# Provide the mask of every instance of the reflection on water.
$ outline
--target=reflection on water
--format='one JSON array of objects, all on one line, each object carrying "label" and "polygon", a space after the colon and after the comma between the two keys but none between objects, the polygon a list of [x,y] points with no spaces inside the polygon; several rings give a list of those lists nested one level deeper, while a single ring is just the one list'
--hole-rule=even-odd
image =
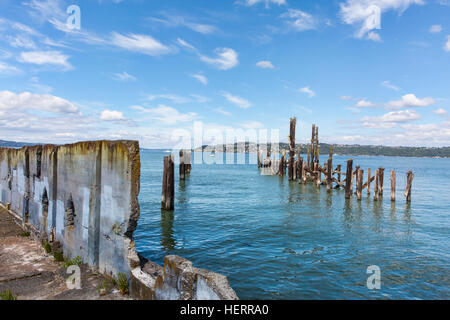
[{"label": "reflection on water", "polygon": [[[345,200],[345,190],[337,189],[327,192],[325,184],[317,188],[314,183],[300,184],[290,181],[285,177],[259,175],[256,165],[199,165],[194,163],[192,171],[185,181],[179,181],[177,169],[175,175],[175,211],[169,212],[160,210],[163,152],[144,150],[141,154],[141,190],[140,195],[141,217],[135,235],[138,251],[161,265],[166,254],[176,254],[187,258],[200,268],[209,269],[227,276],[231,285],[241,299],[341,299],[346,298],[355,299],[368,298],[419,299],[449,298],[450,233],[448,213],[448,201],[445,190],[450,190],[450,159],[433,159],[382,157],[352,157],[362,170],[383,166],[387,171],[397,170],[397,202],[391,202],[389,184],[385,182],[384,195],[377,201],[373,201],[373,189],[371,196],[364,191],[360,202],[355,195]],[[366,286],[368,265],[379,265],[382,276],[382,290],[370,291]],[[407,204],[403,195],[407,170],[412,170],[414,174],[412,203]],[[334,165],[341,164],[344,172],[347,157],[335,156]],[[208,162],[215,159],[206,154]],[[222,158],[225,154],[215,155]]]}]

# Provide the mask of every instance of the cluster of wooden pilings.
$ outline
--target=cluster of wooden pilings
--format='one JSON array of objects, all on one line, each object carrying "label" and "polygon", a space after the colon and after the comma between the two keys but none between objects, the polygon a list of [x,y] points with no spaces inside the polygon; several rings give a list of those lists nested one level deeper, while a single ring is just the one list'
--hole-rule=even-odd
[{"label": "cluster of wooden pilings", "polygon": [[[161,208],[167,210],[174,210],[174,190],[175,192],[174,183],[174,158],[173,154],[168,155],[170,156],[165,156],[164,159],[163,176],[162,189]],[[191,150],[180,150],[179,155],[180,162],[179,165],[179,177],[181,181],[184,180],[187,174],[190,174],[192,168],[191,161]]]},{"label": "cluster of wooden pilings", "polygon": [[[286,161],[286,150],[282,149],[280,159],[276,160],[274,154],[272,160],[268,151],[266,156],[263,160],[263,153],[260,149],[257,156],[258,168],[266,174],[277,174],[282,176],[286,175],[286,166],[288,169],[288,179],[292,181],[296,181],[300,184],[311,182],[315,183],[318,188],[322,185],[326,185],[327,191],[331,192],[334,189],[344,188],[345,192],[345,198],[349,199],[352,195],[356,195],[357,199],[361,201],[363,190],[367,188],[367,195],[371,192],[370,187],[372,182],[374,182],[373,198],[375,201],[383,196],[384,168],[379,167],[372,177],[370,167],[367,171],[367,180],[364,184],[364,171],[357,165],[353,171],[353,159],[348,159],[346,170],[344,173],[339,163],[333,171],[333,149],[330,147],[328,160],[321,166],[319,162],[319,137],[318,126],[312,125],[311,145],[307,147],[306,153],[307,155],[306,161],[302,158],[300,148],[297,149],[297,159],[295,159],[295,134],[296,118],[290,118],[290,124],[289,147],[289,159]],[[407,171],[407,181],[404,195],[407,202],[411,201],[411,188],[414,175],[411,171]],[[391,201],[396,201],[396,172],[391,170]],[[354,183],[356,185],[355,192],[353,192]],[[343,175],[345,178],[341,179]]]}]

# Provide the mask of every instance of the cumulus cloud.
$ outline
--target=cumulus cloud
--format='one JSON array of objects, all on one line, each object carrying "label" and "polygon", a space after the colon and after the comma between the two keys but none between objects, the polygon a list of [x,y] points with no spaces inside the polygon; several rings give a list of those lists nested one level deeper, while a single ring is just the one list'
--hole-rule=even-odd
[{"label": "cumulus cloud", "polygon": [[251,103],[247,100],[238,96],[233,95],[227,92],[224,92],[223,95],[228,101],[232,103],[241,108],[246,109],[250,107],[251,105]]},{"label": "cumulus cloud", "polygon": [[316,19],[310,14],[300,10],[294,9],[290,9],[279,17],[286,19],[287,22],[289,26],[291,26],[294,30],[299,31],[303,31],[307,30],[316,29],[317,23]]},{"label": "cumulus cloud", "polygon": [[132,34],[124,35],[114,32],[113,31],[111,40],[113,45],[130,51],[137,52],[153,56],[168,54],[172,51],[169,47],[163,44],[152,37],[147,35],[136,34]]},{"label": "cumulus cloud", "polygon": [[108,110],[104,110],[101,112],[100,119],[103,121],[120,121],[125,120],[125,118],[122,112],[117,111],[113,110],[110,110],[106,109]]},{"label": "cumulus cloud", "polygon": [[221,70],[227,70],[232,68],[238,65],[239,64],[238,57],[238,53],[234,50],[230,48],[218,48],[214,50],[217,56],[218,57],[212,58],[204,55],[200,55],[200,59],[205,62],[214,66]]},{"label": "cumulus cloud", "polygon": [[309,86],[304,87],[299,89],[300,92],[308,94],[311,99],[313,97],[317,94],[312,90],[311,90]]},{"label": "cumulus cloud", "polygon": [[382,116],[376,117],[363,117],[361,120],[364,127],[373,128],[391,128],[395,126],[399,123],[408,122],[420,119],[420,115],[414,110],[404,110],[400,111],[394,111],[387,113]]},{"label": "cumulus cloud", "polygon": [[430,97],[426,97],[422,99],[418,98],[413,94],[409,94],[402,96],[401,100],[391,101],[387,103],[388,108],[395,109],[399,109],[409,107],[426,107],[431,105],[435,103],[434,99]]},{"label": "cumulus cloud", "polygon": [[450,52],[450,35],[448,36],[447,37],[447,41],[444,46],[444,50],[448,52]]},{"label": "cumulus cloud", "polygon": [[269,61],[260,61],[256,63],[256,66],[260,68],[267,69],[273,69],[275,68],[273,64]]},{"label": "cumulus cloud", "polygon": [[0,91],[0,110],[5,111],[15,111],[32,110],[68,114],[79,113],[79,108],[67,100],[59,97],[48,94],[35,94],[28,92],[16,93],[9,91]]},{"label": "cumulus cloud", "polygon": [[29,51],[27,52],[22,52],[19,57],[18,61],[25,63],[40,65],[50,65],[63,67],[63,70],[70,70],[74,67],[70,64],[68,60],[70,57],[64,54],[59,51]]}]

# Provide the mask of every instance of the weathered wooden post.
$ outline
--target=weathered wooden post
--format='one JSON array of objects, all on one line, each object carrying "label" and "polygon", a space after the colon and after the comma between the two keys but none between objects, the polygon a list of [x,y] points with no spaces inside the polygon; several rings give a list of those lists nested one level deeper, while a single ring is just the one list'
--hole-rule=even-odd
[{"label": "weathered wooden post", "polygon": [[310,149],[311,148],[307,147],[307,167],[310,168],[310,162],[311,164],[310,159]]},{"label": "weathered wooden post", "polygon": [[186,168],[185,161],[186,155],[184,154],[184,150],[180,150],[179,153],[179,162],[180,160],[179,167],[179,174],[180,180],[185,180],[185,176]]},{"label": "weathered wooden post", "polygon": [[367,194],[370,195],[370,191],[371,177],[371,170],[372,169],[368,168],[368,175],[367,190]]},{"label": "weathered wooden post", "polygon": [[350,198],[351,192],[350,187],[352,183],[352,178],[353,172],[352,168],[353,160],[351,159],[350,158],[347,162],[346,180],[345,191],[345,198],[348,199]]},{"label": "weathered wooden post", "polygon": [[316,162],[319,163],[319,141],[318,130],[318,126],[315,127],[316,133],[315,132],[316,146]]},{"label": "weathered wooden post", "polygon": [[257,156],[257,160],[258,168],[261,168],[263,166],[262,163],[262,150],[258,150]]},{"label": "weathered wooden post", "polygon": [[286,151],[284,148],[282,151],[282,155],[279,164],[279,174],[281,175],[285,175],[286,169],[285,156],[286,158]]},{"label": "weathered wooden post", "polygon": [[394,170],[392,170],[391,173],[391,201],[395,201],[396,199],[396,174]]},{"label": "weathered wooden post", "polygon": [[174,166],[173,155],[169,155],[164,157],[163,181],[162,187],[162,191],[161,208],[167,210],[174,210]]},{"label": "weathered wooden post", "polygon": [[379,196],[382,197],[383,195],[383,188],[384,172],[384,168],[382,168],[380,167],[378,171],[379,173],[379,183],[378,188]]},{"label": "weathered wooden post", "polygon": [[320,187],[321,183],[321,172],[320,168],[319,163],[316,162],[314,165],[314,170],[316,174],[316,186],[319,187]]},{"label": "weathered wooden post", "polygon": [[296,122],[296,118],[294,117],[295,118],[290,118],[290,130],[289,141],[290,147],[289,151],[288,178],[290,180],[294,180],[294,168],[295,148],[295,134]]},{"label": "weathered wooden post", "polygon": [[364,171],[358,169],[357,180],[357,200],[361,200],[362,196],[362,192],[363,178]]},{"label": "weathered wooden post", "polygon": [[336,169],[338,172],[338,184],[334,187],[337,189],[341,188],[340,187],[341,179],[341,164],[339,164]]},{"label": "weathered wooden post", "polygon": [[191,150],[186,150],[184,151],[186,155],[185,158],[185,172],[186,174],[190,174],[192,168],[191,161]]},{"label": "weathered wooden post", "polygon": [[299,181],[299,185],[300,184],[303,182],[304,167],[303,158],[301,157],[300,156],[297,162],[297,173]]},{"label": "weathered wooden post", "polygon": [[353,183],[354,185],[353,177],[355,180],[355,184],[357,183],[359,168],[361,167],[359,166],[360,165],[356,166],[355,171],[353,173],[352,177],[352,181],[350,189],[353,194]]},{"label": "weathered wooden post", "polygon": [[378,188],[379,180],[379,173],[377,169],[375,172],[374,192],[374,200],[378,200],[378,196],[379,192]]},{"label": "weathered wooden post", "polygon": [[327,191],[331,191],[332,187],[332,173],[333,169],[332,164],[332,157],[330,156],[327,163]]},{"label": "weathered wooden post", "polygon": [[311,144],[311,157],[310,162],[308,159],[308,167],[312,169],[313,169],[313,164],[315,161],[314,157],[315,147],[315,124],[313,124],[312,127]]},{"label": "weathered wooden post", "polygon": [[413,171],[408,171],[407,174],[407,182],[405,190],[405,193],[406,201],[409,202],[411,201],[411,191],[412,183],[414,176],[415,175],[411,172]]}]

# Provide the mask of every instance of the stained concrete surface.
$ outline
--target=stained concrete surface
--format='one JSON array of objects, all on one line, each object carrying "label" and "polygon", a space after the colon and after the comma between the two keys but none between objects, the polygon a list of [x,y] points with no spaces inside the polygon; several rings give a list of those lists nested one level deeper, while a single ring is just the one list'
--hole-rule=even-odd
[{"label": "stained concrete surface", "polygon": [[129,299],[129,297],[121,295],[116,288],[112,288],[105,294],[101,296],[99,292],[103,280],[108,281],[106,277],[92,270],[87,265],[81,265],[81,290],[68,289],[65,280],[68,276],[63,263],[55,261],[52,255],[45,252],[40,242],[29,236],[25,236],[21,227],[17,225],[13,218],[4,208],[0,207],[0,293],[9,290],[20,300],[118,300]]}]

